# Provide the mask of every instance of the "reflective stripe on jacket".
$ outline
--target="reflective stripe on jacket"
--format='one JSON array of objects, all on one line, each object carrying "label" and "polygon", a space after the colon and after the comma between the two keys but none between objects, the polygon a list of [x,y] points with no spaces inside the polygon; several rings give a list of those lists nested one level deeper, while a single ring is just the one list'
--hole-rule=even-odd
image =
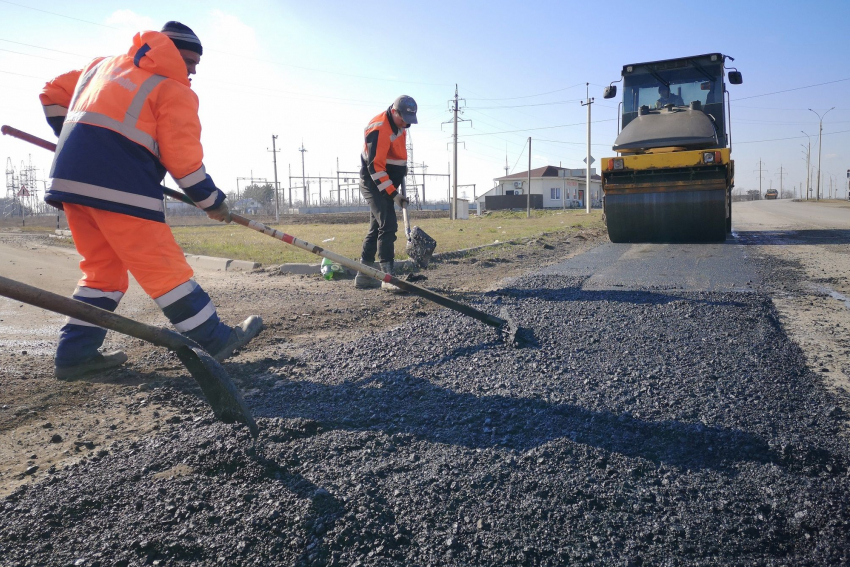
[{"label": "reflective stripe on jacket", "polygon": [[407,172],[406,129],[400,129],[395,126],[389,109],[371,120],[365,131],[365,140],[361,158],[361,178],[368,186],[373,187],[391,197],[395,194]]},{"label": "reflective stripe on jacket", "polygon": [[45,200],[52,203],[74,203],[156,221],[164,222],[162,181],[167,170],[182,190],[200,207],[207,210],[217,207],[226,198],[206,172],[202,162],[201,127],[198,115],[198,98],[190,87],[185,64],[176,46],[165,34],[150,31],[137,34],[133,40],[133,46],[125,55],[96,59],[82,70],[61,75],[46,85],[40,97],[48,122],[64,116]]}]

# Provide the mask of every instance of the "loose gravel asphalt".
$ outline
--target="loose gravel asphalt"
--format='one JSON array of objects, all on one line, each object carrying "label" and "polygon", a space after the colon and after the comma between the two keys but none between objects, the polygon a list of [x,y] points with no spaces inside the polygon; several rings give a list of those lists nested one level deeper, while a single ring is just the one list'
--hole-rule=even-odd
[{"label": "loose gravel asphalt", "polygon": [[423,316],[406,325],[350,343],[319,345],[302,358],[269,359],[248,386],[258,390],[247,397],[263,432],[255,444],[245,429],[213,422],[207,407],[190,392],[157,387],[146,401],[179,408],[178,416],[156,438],[116,444],[0,501],[0,565],[337,565],[344,566],[489,565],[743,566],[850,565],[850,471],[843,404],[806,365],[801,351],[783,332],[771,301],[759,292],[585,291],[581,276],[541,274],[524,277],[482,298],[475,306],[493,313],[506,306],[519,324],[533,331],[536,345],[509,349],[492,329],[447,310]]}]

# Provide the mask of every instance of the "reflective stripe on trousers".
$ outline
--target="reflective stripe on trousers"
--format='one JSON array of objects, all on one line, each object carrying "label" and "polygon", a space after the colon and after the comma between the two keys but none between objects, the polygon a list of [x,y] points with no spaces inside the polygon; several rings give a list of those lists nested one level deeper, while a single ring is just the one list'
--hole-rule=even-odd
[{"label": "reflective stripe on trousers", "polygon": [[[83,363],[97,355],[106,335],[106,329],[71,317],[66,317],[65,323],[60,330],[60,337],[55,358],[55,365],[64,367],[77,365]],[[72,295],[73,299],[113,312],[123,296],[123,292],[115,291],[110,292],[88,287],[78,286]]]}]

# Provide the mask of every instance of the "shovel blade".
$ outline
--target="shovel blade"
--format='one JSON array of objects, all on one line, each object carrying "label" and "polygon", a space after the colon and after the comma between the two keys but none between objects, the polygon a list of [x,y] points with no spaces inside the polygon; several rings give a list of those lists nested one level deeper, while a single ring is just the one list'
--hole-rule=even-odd
[{"label": "shovel blade", "polygon": [[434,239],[417,226],[414,226],[409,235],[407,244],[405,250],[411,260],[415,263],[422,269],[427,268],[437,244]]},{"label": "shovel blade", "polygon": [[216,360],[201,348],[186,345],[174,351],[201,388],[203,393],[213,410],[215,417],[225,423],[241,422],[247,426],[254,437],[258,437],[259,429],[249,409],[245,403],[239,391],[230,379],[226,371]]},{"label": "shovel blade", "polygon": [[506,306],[500,310],[500,317],[506,321],[501,330],[505,344],[514,348],[533,347],[540,346],[531,329],[520,327],[516,320],[512,317]]}]

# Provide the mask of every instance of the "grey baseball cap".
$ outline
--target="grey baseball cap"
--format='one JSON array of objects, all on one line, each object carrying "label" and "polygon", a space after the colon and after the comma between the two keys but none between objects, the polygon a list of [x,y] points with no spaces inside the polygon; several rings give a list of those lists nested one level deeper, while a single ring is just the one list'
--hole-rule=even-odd
[{"label": "grey baseball cap", "polygon": [[416,115],[417,109],[417,103],[413,98],[407,95],[402,95],[395,100],[392,106],[401,116],[404,121],[409,124],[416,124],[418,123]]}]

